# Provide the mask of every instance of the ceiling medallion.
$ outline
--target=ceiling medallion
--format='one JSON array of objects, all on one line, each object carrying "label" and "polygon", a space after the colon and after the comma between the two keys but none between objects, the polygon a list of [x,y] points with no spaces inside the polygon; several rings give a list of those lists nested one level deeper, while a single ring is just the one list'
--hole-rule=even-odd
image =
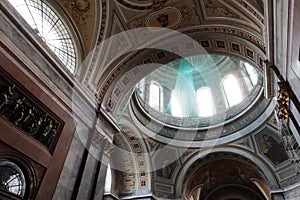
[{"label": "ceiling medallion", "polygon": [[168,28],[173,27],[177,25],[181,22],[182,18],[180,11],[176,8],[172,7],[167,7],[160,10],[151,13],[146,21],[146,26],[151,27]]}]

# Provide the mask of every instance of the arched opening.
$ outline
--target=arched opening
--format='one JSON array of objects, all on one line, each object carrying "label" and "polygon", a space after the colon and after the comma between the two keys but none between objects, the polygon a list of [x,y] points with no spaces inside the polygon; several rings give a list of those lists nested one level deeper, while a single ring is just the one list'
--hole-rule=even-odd
[{"label": "arched opening", "polygon": [[221,84],[224,91],[224,95],[226,100],[226,104],[227,108],[229,108],[240,103],[243,99],[243,98],[240,86],[238,81],[234,75],[230,74],[229,74],[222,80]]},{"label": "arched opening", "polygon": [[209,87],[201,87],[203,88],[199,88],[196,93],[197,95],[197,99],[199,116],[202,117],[208,117],[213,115],[216,113],[215,106],[213,98],[211,91]]},{"label": "arched opening", "polygon": [[[233,153],[223,152],[219,152],[210,154],[203,158],[199,159],[192,164],[188,170],[185,178],[186,182],[184,190],[184,195],[186,199],[223,200],[251,200],[249,199],[267,200],[269,196],[268,182],[264,174],[253,162],[242,156]],[[255,182],[252,180],[259,180],[259,185]],[[202,176],[198,176],[198,174],[202,174]],[[196,196],[195,191],[198,191]]]}]

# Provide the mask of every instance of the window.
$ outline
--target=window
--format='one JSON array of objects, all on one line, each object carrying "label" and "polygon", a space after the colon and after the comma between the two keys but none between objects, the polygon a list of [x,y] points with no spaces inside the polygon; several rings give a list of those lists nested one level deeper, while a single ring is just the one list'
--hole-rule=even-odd
[{"label": "window", "polygon": [[214,115],[216,112],[214,103],[212,95],[210,88],[206,87],[202,87],[197,90],[197,98],[198,108],[199,116],[202,117],[206,117]]},{"label": "window", "polygon": [[145,97],[145,88],[146,82],[145,78],[141,80],[138,84],[137,90],[140,96],[144,99]]},{"label": "window", "polygon": [[15,8],[24,19],[31,27],[34,31],[47,45],[61,61],[67,68],[73,74],[75,70],[76,61],[76,57],[74,45],[70,34],[65,25],[58,15],[56,14],[54,10],[49,7],[43,0],[9,0],[10,4]]},{"label": "window", "polygon": [[26,183],[24,175],[21,169],[14,163],[10,161],[6,160],[0,160],[0,187],[1,189],[19,196],[22,197],[25,195]]},{"label": "window", "polygon": [[111,191],[112,179],[112,174],[110,164],[108,164],[107,169],[105,181],[105,186],[104,188],[105,192],[109,192]]},{"label": "window", "polygon": [[252,85],[253,86],[255,86],[257,84],[258,80],[258,76],[257,72],[254,67],[253,67],[249,64],[248,63],[244,63],[244,65],[246,69],[247,73],[250,78]]},{"label": "window", "polygon": [[160,85],[155,82],[152,81],[149,87],[149,104],[150,106],[158,111],[162,111],[163,104],[163,100],[162,89]]},{"label": "window", "polygon": [[239,83],[236,78],[236,77],[231,74],[229,74],[223,79],[221,84],[222,84],[224,92],[225,92],[225,96],[227,108],[228,108],[240,103],[243,99]]},{"label": "window", "polygon": [[172,91],[171,96],[170,102],[171,110],[171,114],[174,116],[179,117],[183,117],[183,111],[181,105],[180,100],[176,94],[176,92],[174,91]]}]

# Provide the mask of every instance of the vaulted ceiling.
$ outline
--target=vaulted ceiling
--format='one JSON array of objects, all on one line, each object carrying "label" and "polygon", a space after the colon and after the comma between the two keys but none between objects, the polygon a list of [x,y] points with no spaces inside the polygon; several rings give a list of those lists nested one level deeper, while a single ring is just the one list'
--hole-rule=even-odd
[{"label": "vaulted ceiling", "polygon": [[[115,175],[115,179],[119,184],[119,194],[124,196],[143,194],[152,191],[158,196],[169,198],[175,198],[183,194],[187,197],[194,196],[197,192],[208,195],[217,199],[217,192],[213,193],[213,188],[223,191],[222,185],[235,187],[240,194],[250,192],[248,199],[255,198],[264,198],[269,190],[276,188],[295,178],[295,172],[285,152],[277,153],[278,157],[274,156],[264,140],[273,138],[273,146],[283,146],[280,138],[277,134],[278,130],[273,113],[274,108],[269,100],[264,99],[262,91],[251,108],[246,108],[244,112],[236,119],[222,125],[219,140],[204,141],[214,138],[207,135],[216,133],[215,129],[181,130],[157,121],[141,109],[136,101],[127,102],[131,97],[137,83],[148,74],[163,65],[182,57],[215,54],[234,56],[250,63],[255,66],[261,71],[270,51],[268,30],[270,26],[268,18],[269,5],[268,1],[258,0],[117,0],[108,1],[76,0],[70,1],[64,0],[59,2],[72,20],[79,35],[79,39],[82,49],[82,60],[76,74],[80,82],[84,84],[100,103],[102,110],[121,127],[122,132],[116,135],[115,142],[121,151],[113,156],[115,169],[125,172],[120,176]],[[165,155],[167,151],[168,162],[164,163]],[[240,183],[247,186],[243,188],[239,188]],[[236,167],[236,163],[240,163],[240,167]],[[199,173],[203,176],[194,176]],[[122,160],[122,165],[117,161]]]}]

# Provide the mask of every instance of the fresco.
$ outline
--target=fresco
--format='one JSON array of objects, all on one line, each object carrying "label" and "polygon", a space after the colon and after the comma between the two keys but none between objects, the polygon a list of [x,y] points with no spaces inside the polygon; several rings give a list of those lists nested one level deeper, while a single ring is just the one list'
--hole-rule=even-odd
[{"label": "fresco", "polygon": [[256,136],[257,142],[259,146],[259,148],[262,154],[266,156],[274,165],[278,165],[282,163],[288,159],[288,157],[286,151],[282,142],[279,136],[274,132],[269,129],[266,128],[258,134]]}]

